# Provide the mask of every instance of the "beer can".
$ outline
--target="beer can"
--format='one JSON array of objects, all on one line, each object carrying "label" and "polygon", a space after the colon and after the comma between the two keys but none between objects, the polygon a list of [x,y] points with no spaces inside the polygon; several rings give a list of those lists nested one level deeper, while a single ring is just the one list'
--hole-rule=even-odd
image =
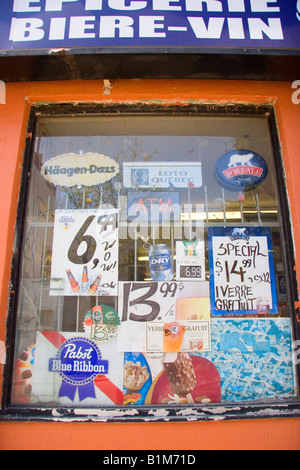
[{"label": "beer can", "polygon": [[166,281],[170,281],[174,278],[173,265],[171,255],[169,247],[165,244],[158,244],[154,245],[151,245],[149,249],[149,258],[151,278],[156,281],[162,282]]}]

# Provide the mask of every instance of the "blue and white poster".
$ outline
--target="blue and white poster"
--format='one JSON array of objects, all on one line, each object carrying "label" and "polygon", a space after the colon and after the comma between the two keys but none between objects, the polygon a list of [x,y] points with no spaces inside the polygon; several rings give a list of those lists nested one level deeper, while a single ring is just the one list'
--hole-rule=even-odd
[{"label": "blue and white poster", "polygon": [[219,372],[221,381],[221,399],[222,403],[243,402],[254,400],[259,401],[269,399],[291,399],[297,396],[296,380],[295,371],[291,356],[292,344],[292,327],[290,318],[233,318],[229,319],[215,318],[211,320],[212,344],[211,352],[202,352],[201,356],[212,362]]},{"label": "blue and white poster", "polygon": [[208,228],[209,267],[210,271],[210,284],[211,314],[225,316],[254,314],[259,315],[274,314],[278,313],[276,282],[272,249],[271,229],[263,227],[241,227],[237,228],[227,227]]}]

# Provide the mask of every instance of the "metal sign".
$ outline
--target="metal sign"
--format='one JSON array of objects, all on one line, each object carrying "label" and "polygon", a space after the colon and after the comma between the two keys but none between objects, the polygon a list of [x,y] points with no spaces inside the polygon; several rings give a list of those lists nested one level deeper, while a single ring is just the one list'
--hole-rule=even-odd
[{"label": "metal sign", "polygon": [[263,157],[254,152],[246,150],[233,150],[222,155],[218,160],[215,166],[215,175],[216,179],[221,186],[228,190],[241,192],[253,189],[264,181],[268,174],[268,167]]},{"label": "metal sign", "polygon": [[117,48],[138,48],[143,51],[148,48],[187,48],[226,49],[240,49],[240,53],[246,49],[287,51],[291,49],[300,51],[300,2],[295,0],[121,0],[15,0],[1,3],[0,8],[1,28],[0,51],[14,55],[20,51],[52,51],[57,49],[96,48],[110,49]]}]

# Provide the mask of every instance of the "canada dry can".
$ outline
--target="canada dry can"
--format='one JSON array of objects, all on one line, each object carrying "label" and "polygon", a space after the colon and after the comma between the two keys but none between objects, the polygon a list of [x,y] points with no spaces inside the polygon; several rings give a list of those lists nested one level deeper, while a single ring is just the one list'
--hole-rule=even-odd
[{"label": "canada dry can", "polygon": [[149,254],[150,270],[152,279],[156,281],[170,281],[174,278],[173,268],[170,250],[166,244],[159,244],[155,245],[151,245],[149,249]]}]

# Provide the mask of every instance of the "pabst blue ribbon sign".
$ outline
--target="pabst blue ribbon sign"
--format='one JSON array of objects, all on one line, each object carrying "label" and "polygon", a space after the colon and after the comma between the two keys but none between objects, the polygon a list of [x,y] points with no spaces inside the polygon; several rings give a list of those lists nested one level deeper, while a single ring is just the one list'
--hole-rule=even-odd
[{"label": "pabst blue ribbon sign", "polygon": [[14,53],[18,50],[87,47],[187,47],[240,48],[243,53],[244,48],[269,49],[299,49],[300,39],[300,4],[296,0],[82,0],[16,0],[12,1],[2,1],[0,6],[1,28],[0,49]]},{"label": "pabst blue ribbon sign", "polygon": [[62,382],[59,394],[60,397],[66,396],[73,401],[77,390],[81,401],[88,397],[95,398],[94,379],[99,375],[104,375],[108,373],[108,360],[102,360],[101,353],[96,343],[87,338],[72,338],[64,342],[59,349],[56,357],[49,360],[49,372],[58,372],[62,378]]}]

